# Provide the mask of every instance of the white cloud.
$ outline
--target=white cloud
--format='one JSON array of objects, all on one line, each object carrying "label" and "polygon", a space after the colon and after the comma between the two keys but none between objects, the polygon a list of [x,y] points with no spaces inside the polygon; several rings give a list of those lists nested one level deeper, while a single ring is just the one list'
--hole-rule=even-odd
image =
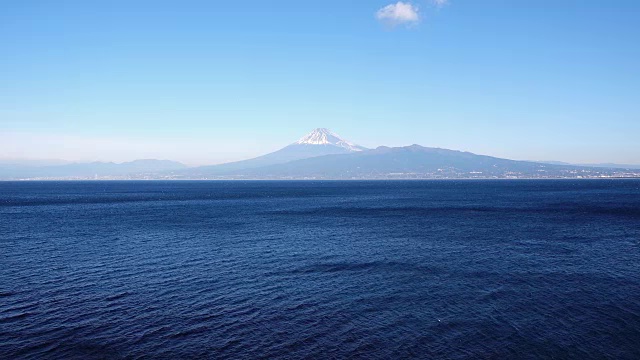
[{"label": "white cloud", "polygon": [[439,7],[441,7],[448,4],[449,0],[432,0],[433,4],[434,4]]},{"label": "white cloud", "polygon": [[[418,8],[410,3],[400,1],[395,4],[390,4],[379,10],[376,14],[376,18],[383,23],[394,26],[402,24],[408,24],[417,23],[420,18]],[[445,0],[436,0],[440,2]]]}]

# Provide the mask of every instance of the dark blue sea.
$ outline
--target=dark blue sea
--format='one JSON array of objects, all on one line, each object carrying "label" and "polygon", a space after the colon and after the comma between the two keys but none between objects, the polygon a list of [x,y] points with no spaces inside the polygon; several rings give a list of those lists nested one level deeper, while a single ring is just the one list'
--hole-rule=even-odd
[{"label": "dark blue sea", "polygon": [[224,182],[0,182],[0,359],[568,359],[640,359],[640,181],[628,180],[509,181]]}]

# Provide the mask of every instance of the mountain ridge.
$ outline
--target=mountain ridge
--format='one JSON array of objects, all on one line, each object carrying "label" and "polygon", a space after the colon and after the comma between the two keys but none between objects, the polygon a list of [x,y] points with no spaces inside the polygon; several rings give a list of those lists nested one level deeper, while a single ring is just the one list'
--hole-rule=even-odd
[{"label": "mountain ridge", "polygon": [[336,179],[340,180],[359,179],[463,179],[480,178],[484,179],[537,178],[585,178],[640,177],[640,171],[632,169],[574,165],[570,164],[512,160],[476,154],[470,152],[423,146],[417,144],[401,147],[380,146],[374,149],[368,149],[350,142],[325,128],[317,128],[301,138],[279,150],[255,158],[218,165],[194,167],[190,168],[183,164],[166,160],[143,159],[119,164],[109,162],[77,163],[39,167],[0,165],[0,179],[66,179],[70,180],[89,179],[123,180],[130,179],[203,180],[229,180]]},{"label": "mountain ridge", "polygon": [[392,147],[382,146],[366,151],[320,156],[261,167],[231,171],[220,173],[211,179],[247,179],[260,180],[295,179],[341,180],[356,179],[453,179],[478,178],[486,179],[501,178],[590,178],[613,177],[640,177],[640,173],[629,173],[619,169],[609,169],[582,167],[570,165],[555,165],[526,161],[512,160],[454,150],[421,146],[416,144],[403,147]]},{"label": "mountain ridge", "polygon": [[23,179],[36,178],[40,179],[55,178],[86,178],[123,176],[132,175],[153,175],[164,172],[181,170],[187,168],[187,166],[179,162],[168,160],[146,159],[140,159],[131,161],[119,163],[98,161],[85,163],[71,163],[59,165],[34,166],[26,165],[4,165],[0,164],[0,179]]}]

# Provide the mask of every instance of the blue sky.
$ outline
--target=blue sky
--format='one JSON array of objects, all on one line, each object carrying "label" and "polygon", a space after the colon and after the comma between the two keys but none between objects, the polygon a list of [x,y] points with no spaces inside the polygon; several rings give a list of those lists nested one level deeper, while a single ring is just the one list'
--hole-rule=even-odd
[{"label": "blue sky", "polygon": [[69,160],[131,160],[137,158],[167,158],[194,164],[216,163],[246,158],[275,150],[294,141],[315,127],[325,127],[363,146],[423,144],[516,159],[640,163],[640,0],[492,0],[336,1],[190,1],[134,0],[88,1],[5,1],[0,12],[0,158],[61,158]]}]

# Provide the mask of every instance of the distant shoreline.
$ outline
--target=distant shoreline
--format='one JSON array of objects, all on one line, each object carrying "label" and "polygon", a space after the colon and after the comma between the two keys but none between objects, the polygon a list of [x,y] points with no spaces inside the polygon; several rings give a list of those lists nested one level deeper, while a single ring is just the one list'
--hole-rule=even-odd
[{"label": "distant shoreline", "polygon": [[132,182],[402,182],[411,181],[415,182],[420,181],[513,181],[536,181],[589,180],[593,181],[606,180],[640,180],[640,177],[612,177],[608,178],[453,178],[441,179],[433,178],[415,179],[409,178],[387,179],[32,179],[0,180],[0,183],[7,183],[14,182],[19,183],[34,182]]}]

